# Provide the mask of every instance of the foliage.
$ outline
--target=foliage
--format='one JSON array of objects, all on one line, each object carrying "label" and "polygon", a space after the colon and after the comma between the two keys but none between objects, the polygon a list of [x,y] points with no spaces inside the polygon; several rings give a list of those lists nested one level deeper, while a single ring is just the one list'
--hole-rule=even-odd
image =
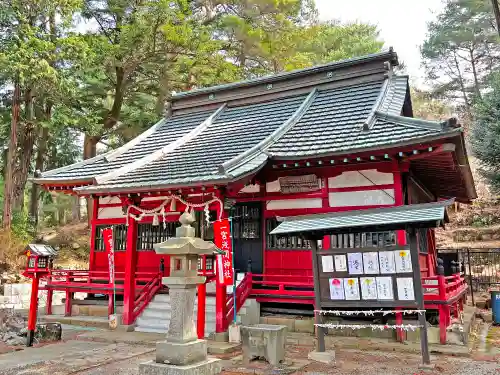
[{"label": "foliage", "polygon": [[475,103],[474,108],[474,125],[472,133],[472,145],[474,153],[481,163],[482,168],[481,170],[483,174],[490,183],[494,191],[498,193],[500,190],[500,72],[492,75],[489,85],[491,90],[484,94],[482,98]]},{"label": "foliage", "polygon": [[413,113],[414,117],[429,120],[433,120],[437,121],[442,120],[446,120],[452,116],[452,111],[449,105],[448,105],[442,100],[433,97],[432,93],[416,89],[412,89],[411,95],[412,99],[412,103]]},{"label": "foliage", "polygon": [[444,9],[438,16],[436,21],[429,23],[427,38],[421,48],[421,52],[429,81],[432,82],[434,94],[442,97],[461,100],[463,108],[469,117],[471,113],[471,104],[474,96],[480,97],[488,76],[499,66],[500,49],[495,28],[495,22],[490,0],[446,0]]}]

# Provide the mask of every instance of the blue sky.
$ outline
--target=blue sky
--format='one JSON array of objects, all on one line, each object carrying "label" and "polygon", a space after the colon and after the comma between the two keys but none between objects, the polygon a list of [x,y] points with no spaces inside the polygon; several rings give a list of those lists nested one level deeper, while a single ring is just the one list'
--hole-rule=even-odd
[{"label": "blue sky", "polygon": [[385,41],[385,47],[392,46],[398,54],[400,61],[404,61],[411,79],[420,85],[423,83],[423,72],[420,66],[419,46],[425,38],[427,22],[433,20],[436,12],[442,9],[442,0],[324,0],[315,0],[322,20],[336,19],[343,21],[356,21],[367,22],[378,26],[381,38]]}]

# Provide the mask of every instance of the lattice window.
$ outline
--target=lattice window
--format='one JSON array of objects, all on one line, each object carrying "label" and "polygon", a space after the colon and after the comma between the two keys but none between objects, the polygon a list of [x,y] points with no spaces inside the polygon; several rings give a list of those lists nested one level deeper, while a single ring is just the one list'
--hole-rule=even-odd
[{"label": "lattice window", "polygon": [[261,238],[261,211],[259,207],[255,207],[242,205],[233,207],[232,212],[233,222],[233,226],[232,230],[234,239],[257,239]]},{"label": "lattice window", "polygon": [[[306,250],[311,249],[311,244],[309,240],[304,240],[301,236],[287,235],[271,235],[269,234],[273,229],[277,227],[279,223],[276,218],[271,218],[266,220],[266,248],[269,250]],[[322,249],[322,242],[321,239],[318,243],[318,249]]]},{"label": "lattice window", "polygon": [[[125,224],[120,224],[118,225],[112,225],[113,230],[114,244],[114,252],[126,251],[127,232],[127,228]],[[105,250],[104,241],[102,233],[103,229],[111,227],[108,225],[101,226],[96,226],[95,232],[94,247],[94,252],[104,252]]]},{"label": "lattice window", "polygon": [[428,247],[428,231],[430,231],[426,228],[419,228],[421,229],[417,229],[417,240],[418,246],[420,253],[427,254],[429,250]]},{"label": "lattice window", "polygon": [[137,229],[137,238],[136,247],[137,251],[154,251],[154,245],[165,241],[170,238],[175,236],[175,229],[181,224],[177,221],[173,222],[167,222],[165,227],[163,223],[155,226],[150,223],[139,223]]},{"label": "lattice window", "polygon": [[331,248],[366,248],[375,247],[373,248],[381,247],[396,246],[396,235],[394,231],[386,231],[384,232],[351,233],[331,235]]},{"label": "lattice window", "polygon": [[47,258],[45,257],[41,257],[39,258],[38,259],[38,268],[46,268],[47,266]]}]

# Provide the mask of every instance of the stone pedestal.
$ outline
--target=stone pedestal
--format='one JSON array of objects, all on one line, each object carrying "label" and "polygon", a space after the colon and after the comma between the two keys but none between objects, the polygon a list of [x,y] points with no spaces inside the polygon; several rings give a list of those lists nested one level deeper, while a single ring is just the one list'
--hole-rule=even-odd
[{"label": "stone pedestal", "polygon": [[144,375],[213,375],[221,372],[220,360],[207,357],[207,341],[198,339],[194,319],[194,306],[196,295],[197,285],[205,282],[205,278],[197,275],[197,260],[199,255],[212,254],[216,245],[194,237],[194,229],[190,225],[193,221],[192,216],[186,212],[179,218],[182,226],[177,228],[175,237],[155,246],[156,253],[171,255],[171,265],[170,276],[162,279],[163,283],[169,287],[171,306],[171,317],[166,341],[157,343],[155,360],[139,365],[139,374]]},{"label": "stone pedestal", "polygon": [[258,324],[251,326],[241,326],[241,333],[243,356],[243,361],[246,363],[257,357],[264,357],[271,365],[277,365],[285,359],[285,348],[287,327],[283,325]]}]

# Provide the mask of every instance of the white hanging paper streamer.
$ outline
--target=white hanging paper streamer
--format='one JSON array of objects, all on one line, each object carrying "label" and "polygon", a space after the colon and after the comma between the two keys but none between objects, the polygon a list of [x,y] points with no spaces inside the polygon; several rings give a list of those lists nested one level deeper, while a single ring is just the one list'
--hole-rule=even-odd
[{"label": "white hanging paper streamer", "polygon": [[426,310],[388,310],[379,309],[375,310],[345,310],[347,311],[341,310],[313,310],[317,313],[321,315],[345,315],[349,316],[354,315],[358,315],[373,316],[380,313],[384,316],[391,314],[402,313],[403,315],[414,314],[420,314],[425,313]]},{"label": "white hanging paper streamer", "polygon": [[403,324],[399,325],[391,325],[369,324],[365,325],[361,324],[315,324],[315,326],[320,327],[332,329],[362,329],[369,328],[373,330],[379,330],[381,331],[389,329],[398,329],[406,331],[414,331],[417,329],[423,327],[420,325]]}]

